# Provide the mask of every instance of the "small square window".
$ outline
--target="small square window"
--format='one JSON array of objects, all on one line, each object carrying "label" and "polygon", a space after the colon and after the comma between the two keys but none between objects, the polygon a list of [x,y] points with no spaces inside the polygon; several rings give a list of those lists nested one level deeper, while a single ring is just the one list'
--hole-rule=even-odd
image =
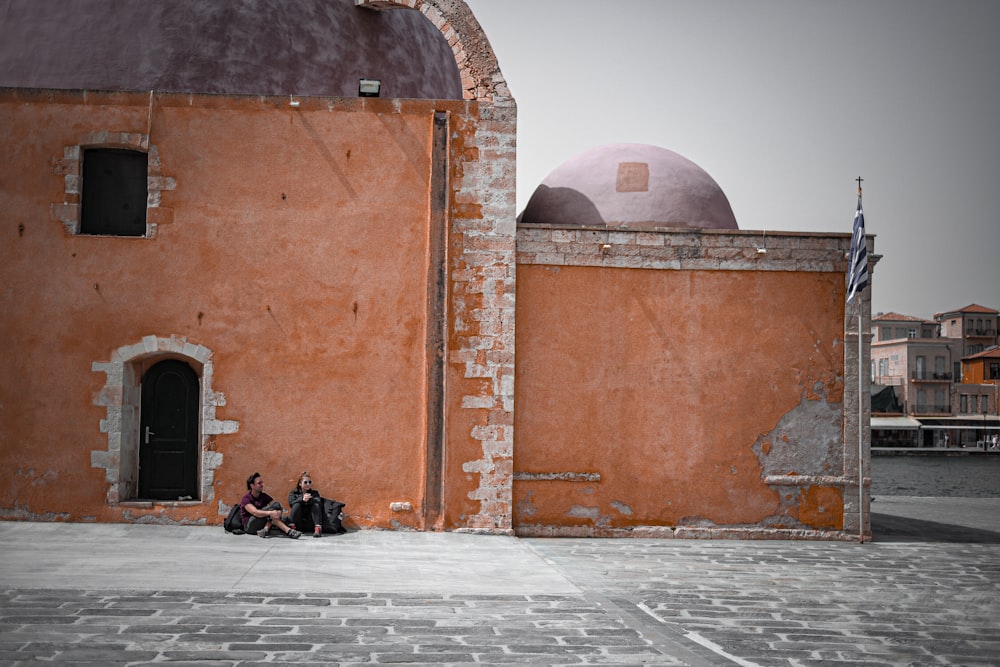
[{"label": "small square window", "polygon": [[122,236],[146,236],[147,187],[148,155],[143,152],[130,150],[101,148],[85,150],[83,155],[82,176],[82,205],[80,234]]}]

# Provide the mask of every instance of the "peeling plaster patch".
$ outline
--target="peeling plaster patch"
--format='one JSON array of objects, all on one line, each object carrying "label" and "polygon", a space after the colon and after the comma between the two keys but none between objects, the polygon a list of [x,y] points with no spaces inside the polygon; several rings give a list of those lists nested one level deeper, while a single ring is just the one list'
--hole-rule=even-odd
[{"label": "peeling plaster patch", "polygon": [[599,508],[574,504],[567,513],[567,516],[591,520],[594,523],[593,528],[608,528],[611,524],[611,517],[600,514]]},{"label": "peeling plaster patch", "polygon": [[55,482],[58,477],[58,471],[51,470],[38,474],[34,468],[30,468],[26,470],[22,469],[17,469],[16,476],[29,479],[29,486],[36,486],[43,485]]},{"label": "peeling plaster patch", "polygon": [[794,507],[787,513],[777,514],[766,518],[759,524],[766,529],[793,530],[815,530],[816,526],[807,525],[798,519],[798,498],[794,504]]},{"label": "peeling plaster patch", "polygon": [[752,447],[762,468],[762,479],[768,476],[789,474],[822,475],[843,471],[842,432],[842,405],[831,404],[823,400],[810,400],[804,395],[798,406],[783,415],[773,430],[760,436]]},{"label": "peeling plaster patch", "polygon": [[633,513],[632,509],[627,504],[616,501],[611,501],[611,506],[622,514],[627,515],[632,515]]},{"label": "peeling plaster patch", "polygon": [[122,517],[126,522],[140,524],[171,525],[194,525],[203,526],[208,524],[204,517],[195,520],[183,519],[174,519],[167,515],[162,510],[156,515],[151,514],[141,515],[135,515],[129,510],[122,511]]},{"label": "peeling plaster patch", "polygon": [[394,519],[390,521],[391,528],[396,531],[407,532],[417,532],[416,529],[411,526],[405,525]]},{"label": "peeling plaster patch", "polygon": [[[777,530],[786,530],[807,531],[815,529],[801,522],[794,515],[782,514],[777,514],[765,518],[757,524],[743,524],[721,525],[703,516],[687,516],[680,519],[677,523],[675,531],[687,529],[705,529],[725,531],[745,531],[749,534]],[[798,506],[793,503],[793,508]]]},{"label": "peeling plaster patch", "polygon": [[8,519],[47,522],[68,521],[72,516],[68,513],[47,512],[42,514],[31,512],[26,506],[18,505],[15,500],[15,504],[13,508],[6,508],[0,507],[0,518],[4,519]]},{"label": "peeling plaster patch", "polygon": [[697,527],[710,528],[717,527],[718,524],[711,520],[701,516],[684,516],[677,523],[678,527],[684,526],[685,527]]},{"label": "peeling plaster patch", "polygon": [[537,511],[537,507],[532,500],[533,492],[529,491],[524,499],[518,503],[517,510],[519,515],[527,517],[534,516]]},{"label": "peeling plaster patch", "polygon": [[588,507],[574,504],[566,515],[577,518],[585,518],[596,521],[600,518],[599,508],[595,507]]}]

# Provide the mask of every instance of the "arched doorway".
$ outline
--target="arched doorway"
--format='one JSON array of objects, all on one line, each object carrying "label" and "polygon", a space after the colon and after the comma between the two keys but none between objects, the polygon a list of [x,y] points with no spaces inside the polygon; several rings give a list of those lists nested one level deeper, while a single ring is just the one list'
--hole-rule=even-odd
[{"label": "arched doorway", "polygon": [[[212,350],[179,336],[164,337],[146,336],[139,341],[113,350],[109,361],[94,361],[93,371],[106,374],[105,385],[95,398],[95,404],[106,408],[106,415],[101,419],[100,431],[107,434],[107,449],[91,451],[92,467],[104,469],[108,484],[107,501],[111,506],[130,502],[156,500],[139,493],[139,448],[145,437],[140,425],[142,382],[156,364],[171,359],[196,372],[199,406],[196,426],[198,435],[197,493],[181,493],[169,499],[175,503],[180,496],[191,495],[193,501],[207,502],[214,500],[215,471],[222,463],[223,456],[216,451],[212,442],[215,436],[239,432],[238,421],[216,419],[216,409],[226,403],[225,393],[213,390],[214,364]],[[229,509],[220,507],[220,514]]]},{"label": "arched doorway", "polygon": [[155,364],[144,375],[141,385],[141,408],[139,441],[139,498],[155,500],[198,500],[199,418],[199,382],[197,374],[189,365],[179,360],[169,359]]}]

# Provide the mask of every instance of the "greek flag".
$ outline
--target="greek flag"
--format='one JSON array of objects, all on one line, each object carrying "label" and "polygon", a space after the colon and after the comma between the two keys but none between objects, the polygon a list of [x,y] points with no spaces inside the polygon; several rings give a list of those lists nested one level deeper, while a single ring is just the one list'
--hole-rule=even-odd
[{"label": "greek flag", "polygon": [[862,201],[859,194],[857,209],[853,225],[853,234],[851,242],[848,275],[847,300],[848,304],[854,296],[868,285],[869,276]]}]

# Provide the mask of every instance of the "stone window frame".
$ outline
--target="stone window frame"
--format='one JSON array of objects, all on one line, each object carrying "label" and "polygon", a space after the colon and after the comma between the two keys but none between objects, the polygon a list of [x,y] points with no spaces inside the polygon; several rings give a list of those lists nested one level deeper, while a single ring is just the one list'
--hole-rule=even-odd
[{"label": "stone window frame", "polygon": [[62,156],[52,158],[51,171],[54,175],[63,176],[64,182],[63,201],[51,205],[50,218],[64,225],[67,235],[102,238],[102,235],[81,234],[81,220],[82,210],[81,201],[83,181],[82,170],[84,150],[99,148],[115,148],[147,153],[147,202],[145,235],[139,236],[111,236],[117,238],[151,239],[156,237],[159,225],[167,221],[165,214],[167,210],[161,208],[162,192],[175,190],[177,180],[164,174],[157,146],[149,144],[149,134],[122,132],[99,131],[84,135],[79,143],[64,147]]},{"label": "stone window frame", "polygon": [[[110,506],[152,507],[207,504],[215,500],[215,470],[222,465],[223,455],[215,450],[215,435],[236,433],[240,429],[238,420],[216,420],[216,408],[226,405],[225,395],[212,389],[214,373],[213,352],[205,346],[193,343],[181,336],[164,337],[149,335],[134,344],[122,346],[113,352],[109,361],[94,361],[91,370],[106,374],[105,384],[94,399],[94,404],[106,408],[105,417],[100,420],[100,432],[107,434],[107,450],[91,450],[91,467],[104,469],[107,486],[106,503]],[[154,364],[165,359],[175,359],[189,363],[199,377],[199,497],[190,501],[153,501],[137,499],[138,485],[138,457],[141,407],[140,403],[141,383],[144,372]]]}]

